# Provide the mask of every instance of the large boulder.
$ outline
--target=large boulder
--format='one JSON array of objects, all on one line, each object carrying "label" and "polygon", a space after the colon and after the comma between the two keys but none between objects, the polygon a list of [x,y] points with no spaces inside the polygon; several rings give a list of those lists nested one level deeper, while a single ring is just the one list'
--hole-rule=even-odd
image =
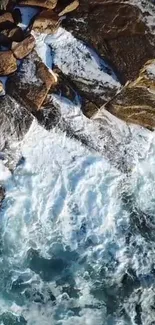
[{"label": "large boulder", "polygon": [[4,28],[4,26],[8,25],[10,23],[14,23],[13,15],[9,12],[4,12],[4,13],[0,15],[0,30]]},{"label": "large boulder", "polygon": [[55,77],[44,64],[38,56],[34,49],[22,62],[18,71],[14,75],[14,76],[9,78],[7,82],[6,88],[8,93],[18,101],[24,104],[24,106],[32,112],[35,113],[35,111],[40,109],[46,97],[51,86],[55,84],[56,80]]},{"label": "large boulder", "polygon": [[57,30],[60,25],[60,21],[58,15],[52,10],[43,10],[36,18],[33,24],[32,28],[35,32],[49,34],[53,34]]},{"label": "large boulder", "polygon": [[17,70],[17,63],[15,58],[12,52],[10,51],[4,51],[0,52],[0,75],[3,76],[11,74]]},{"label": "large boulder", "polygon": [[20,42],[13,42],[12,45],[11,49],[14,55],[17,59],[22,59],[28,55],[33,50],[35,46],[35,40],[33,36],[31,35],[30,35],[22,41]]},{"label": "large boulder", "polygon": [[136,78],[141,68],[146,61],[154,57],[155,53],[154,47],[152,44],[152,39],[148,28],[143,20],[143,15],[140,9],[133,5],[119,1],[106,1],[102,0],[90,1],[81,0],[79,8],[73,14],[69,14],[64,22],[63,21],[64,26],[76,36],[85,41],[90,43],[104,58],[108,59],[111,64],[115,69],[122,83],[124,83],[128,80],[132,80]]},{"label": "large boulder", "polygon": [[43,0],[20,0],[19,3],[20,6],[34,6],[44,8],[51,9],[55,8],[57,4],[57,0],[45,0],[47,1]]},{"label": "large boulder", "polygon": [[155,128],[155,60],[151,60],[146,63],[140,73],[138,78],[133,82],[128,83],[112,100],[105,104],[104,108],[117,117],[124,120],[128,123],[135,123],[152,130]]}]

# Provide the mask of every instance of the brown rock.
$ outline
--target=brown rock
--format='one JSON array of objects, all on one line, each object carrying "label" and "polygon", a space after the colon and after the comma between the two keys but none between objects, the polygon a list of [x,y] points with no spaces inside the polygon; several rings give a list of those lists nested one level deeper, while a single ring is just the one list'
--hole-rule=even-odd
[{"label": "brown rock", "polygon": [[22,41],[20,42],[13,42],[12,44],[12,48],[11,48],[14,55],[17,59],[22,59],[28,55],[33,49],[35,45],[35,40],[33,36],[31,35],[30,35]]},{"label": "brown rock", "polygon": [[21,0],[19,3],[19,5],[28,6],[35,6],[43,8],[51,9],[55,8],[56,4],[57,4],[57,0]]},{"label": "brown rock", "polygon": [[117,117],[124,120],[128,123],[133,123],[138,124],[149,129],[155,129],[155,60],[153,60],[148,62],[141,71],[139,77],[133,82],[127,84],[112,100],[105,104],[104,108]]},{"label": "brown rock", "polygon": [[57,5],[55,9],[55,10],[58,14],[60,16],[65,15],[65,14],[70,12],[73,11],[78,8],[79,4],[79,0],[70,1],[70,0],[65,1],[63,0],[59,0]]},{"label": "brown rock", "polygon": [[14,20],[12,14],[10,12],[6,12],[1,15],[0,16],[0,30],[4,28],[10,23],[14,23]]},{"label": "brown rock", "polygon": [[34,50],[21,62],[20,70],[12,77],[8,79],[6,87],[8,93],[12,96],[18,101],[22,103],[26,108],[35,113],[35,111],[40,109],[46,97],[51,86],[55,84],[56,80],[54,76],[43,63]]},{"label": "brown rock", "polygon": [[50,34],[54,33],[58,28],[60,24],[59,18],[57,14],[52,10],[43,10],[35,20],[33,24],[32,29],[37,32],[43,33]]},{"label": "brown rock", "polygon": [[0,53],[0,74],[1,76],[8,75],[16,71],[17,69],[17,63],[15,58],[12,52],[10,51],[3,51],[1,52]]},{"label": "brown rock", "polygon": [[139,71],[147,60],[153,58],[155,54],[155,50],[151,43],[151,36],[147,27],[143,21],[143,16],[141,11],[139,8],[129,4],[118,1],[103,1],[105,0],[87,1],[81,0],[79,8],[74,13],[74,17],[70,14],[63,23],[65,28],[71,31],[77,37],[91,44],[99,52],[101,56],[108,60],[118,74],[122,83],[124,83],[128,80],[134,80],[138,75]]}]

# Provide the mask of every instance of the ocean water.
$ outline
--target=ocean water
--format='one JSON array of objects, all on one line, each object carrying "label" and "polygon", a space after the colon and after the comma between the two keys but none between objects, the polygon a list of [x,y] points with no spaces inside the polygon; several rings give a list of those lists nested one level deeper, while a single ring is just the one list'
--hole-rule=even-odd
[{"label": "ocean water", "polygon": [[12,175],[3,166],[3,173],[6,190],[6,196],[0,214],[1,221],[0,226],[0,324],[56,325],[77,324],[81,325],[148,324],[154,324],[155,314],[155,292],[154,288],[155,276],[154,260],[155,256],[155,221],[154,217],[155,193],[155,163],[154,159],[155,143],[154,133],[144,131],[145,139],[143,143],[144,157],[137,160],[131,173],[127,175],[115,168],[111,162],[99,154],[92,152],[72,138],[67,138],[64,133],[56,128],[48,132],[34,121],[21,146],[23,158]]}]

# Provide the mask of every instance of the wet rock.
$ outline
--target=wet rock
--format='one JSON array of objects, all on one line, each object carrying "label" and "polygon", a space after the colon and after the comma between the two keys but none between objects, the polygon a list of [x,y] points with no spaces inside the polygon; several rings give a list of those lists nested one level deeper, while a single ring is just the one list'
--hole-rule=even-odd
[{"label": "wet rock", "polygon": [[79,1],[77,0],[66,0],[68,1],[59,0],[57,5],[55,9],[55,11],[59,14],[57,15],[62,16],[72,11],[73,11],[78,8],[79,4]]},{"label": "wet rock", "polygon": [[[4,155],[7,167],[11,170],[13,170],[16,166],[18,161],[21,154],[22,153],[18,151],[17,143],[22,140],[24,136],[29,129],[31,125],[33,120],[33,116],[28,112],[24,106],[20,104],[8,95],[4,95],[6,96],[0,98],[0,152],[4,153]],[[13,146],[14,143],[16,143],[16,147]]]},{"label": "wet rock", "polygon": [[57,0],[45,0],[47,1],[43,0],[21,0],[20,2],[19,0],[19,5],[28,6],[35,6],[43,8],[51,9],[55,8],[56,4],[57,4]]},{"label": "wet rock", "polygon": [[17,63],[15,58],[12,52],[10,51],[4,51],[0,52],[0,75],[2,76],[11,74],[17,70]]},{"label": "wet rock", "polygon": [[22,59],[28,55],[33,49],[35,45],[35,40],[33,36],[31,35],[30,35],[22,41],[20,42],[13,42],[12,45],[11,49],[14,55],[17,59]]},{"label": "wet rock", "polygon": [[58,28],[60,24],[60,21],[58,15],[52,10],[43,10],[38,16],[35,20],[33,24],[32,29],[36,32],[41,33],[52,34],[57,31]]},{"label": "wet rock", "polygon": [[[78,102],[76,101],[79,100],[81,103],[81,109],[86,116],[90,118],[91,117],[99,110],[99,106],[87,99],[83,96],[79,96],[79,94],[77,90],[75,85],[70,82],[66,76],[57,68],[55,68],[54,71],[58,76],[58,81],[55,87],[51,89],[51,93],[52,93],[56,94],[62,97],[64,97],[74,103]],[[77,98],[78,95],[78,99]]]},{"label": "wet rock", "polygon": [[105,58],[109,61],[117,73],[122,83],[124,83],[128,80],[134,80],[138,75],[139,71],[146,61],[154,57],[155,53],[150,33],[147,27],[143,21],[143,16],[141,11],[138,7],[125,3],[121,3],[118,1],[86,1],[82,0],[78,9],[74,13],[67,16],[66,20],[63,21],[64,26],[76,36],[90,44]]},{"label": "wet rock", "polygon": [[2,204],[2,200],[3,201],[5,197],[5,192],[4,188],[0,185],[0,208]]},{"label": "wet rock", "polygon": [[81,108],[85,116],[88,116],[86,117],[90,118],[96,114],[98,112],[99,108],[99,106],[98,106],[94,103],[88,100],[89,99],[84,99],[82,105],[82,107]]},{"label": "wet rock", "polygon": [[51,73],[38,56],[36,52],[32,51],[21,63],[19,71],[12,77],[8,79],[6,86],[7,92],[12,96],[18,101],[22,103],[28,109],[35,114],[35,111],[40,109],[52,85],[56,83],[55,75]]},{"label": "wet rock", "polygon": [[151,60],[146,63],[143,68],[140,72],[139,77],[133,82],[128,83],[115,97],[104,106],[106,110],[108,110],[112,114],[119,118],[124,120],[128,123],[133,123],[138,124],[149,129],[155,129],[155,60]]}]

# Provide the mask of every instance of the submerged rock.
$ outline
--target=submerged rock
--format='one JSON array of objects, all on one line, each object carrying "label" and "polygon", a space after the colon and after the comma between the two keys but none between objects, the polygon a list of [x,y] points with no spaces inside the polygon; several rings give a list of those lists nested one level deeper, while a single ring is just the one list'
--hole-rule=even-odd
[{"label": "submerged rock", "polygon": [[52,34],[57,31],[58,28],[60,24],[60,21],[58,15],[52,10],[43,10],[36,18],[34,22],[32,27],[35,32],[39,33]]},{"label": "submerged rock", "polygon": [[15,58],[12,52],[13,51],[4,51],[0,52],[0,75],[3,76],[11,74],[17,70],[17,63]]},{"label": "submerged rock", "polygon": [[22,41],[20,42],[13,42],[12,44],[12,48],[11,48],[14,55],[17,59],[22,59],[28,55],[33,49],[35,45],[35,40],[33,36],[31,35],[30,35]]},{"label": "submerged rock", "polygon": [[155,60],[151,60],[146,63],[143,68],[140,72],[139,77],[133,82],[127,84],[112,100],[105,104],[104,108],[117,117],[124,120],[128,123],[133,123],[138,124],[151,130],[155,128]]},{"label": "submerged rock", "polygon": [[6,88],[8,93],[18,101],[23,104],[26,108],[33,112],[40,109],[52,85],[56,83],[55,75],[51,73],[38,56],[36,52],[32,51],[22,62],[20,68],[14,76],[9,78],[7,82]]},{"label": "submerged rock", "polygon": [[118,1],[102,1],[104,0],[88,1],[82,0],[78,9],[73,14],[69,15],[63,23],[65,28],[72,32],[75,36],[91,44],[100,54],[100,55],[108,60],[114,68],[118,75],[122,83],[124,83],[128,80],[132,80],[137,77],[140,69],[147,60],[154,58],[155,53],[154,48],[151,42],[152,41],[150,33],[147,27],[143,21],[143,16],[141,10],[136,6]]}]

